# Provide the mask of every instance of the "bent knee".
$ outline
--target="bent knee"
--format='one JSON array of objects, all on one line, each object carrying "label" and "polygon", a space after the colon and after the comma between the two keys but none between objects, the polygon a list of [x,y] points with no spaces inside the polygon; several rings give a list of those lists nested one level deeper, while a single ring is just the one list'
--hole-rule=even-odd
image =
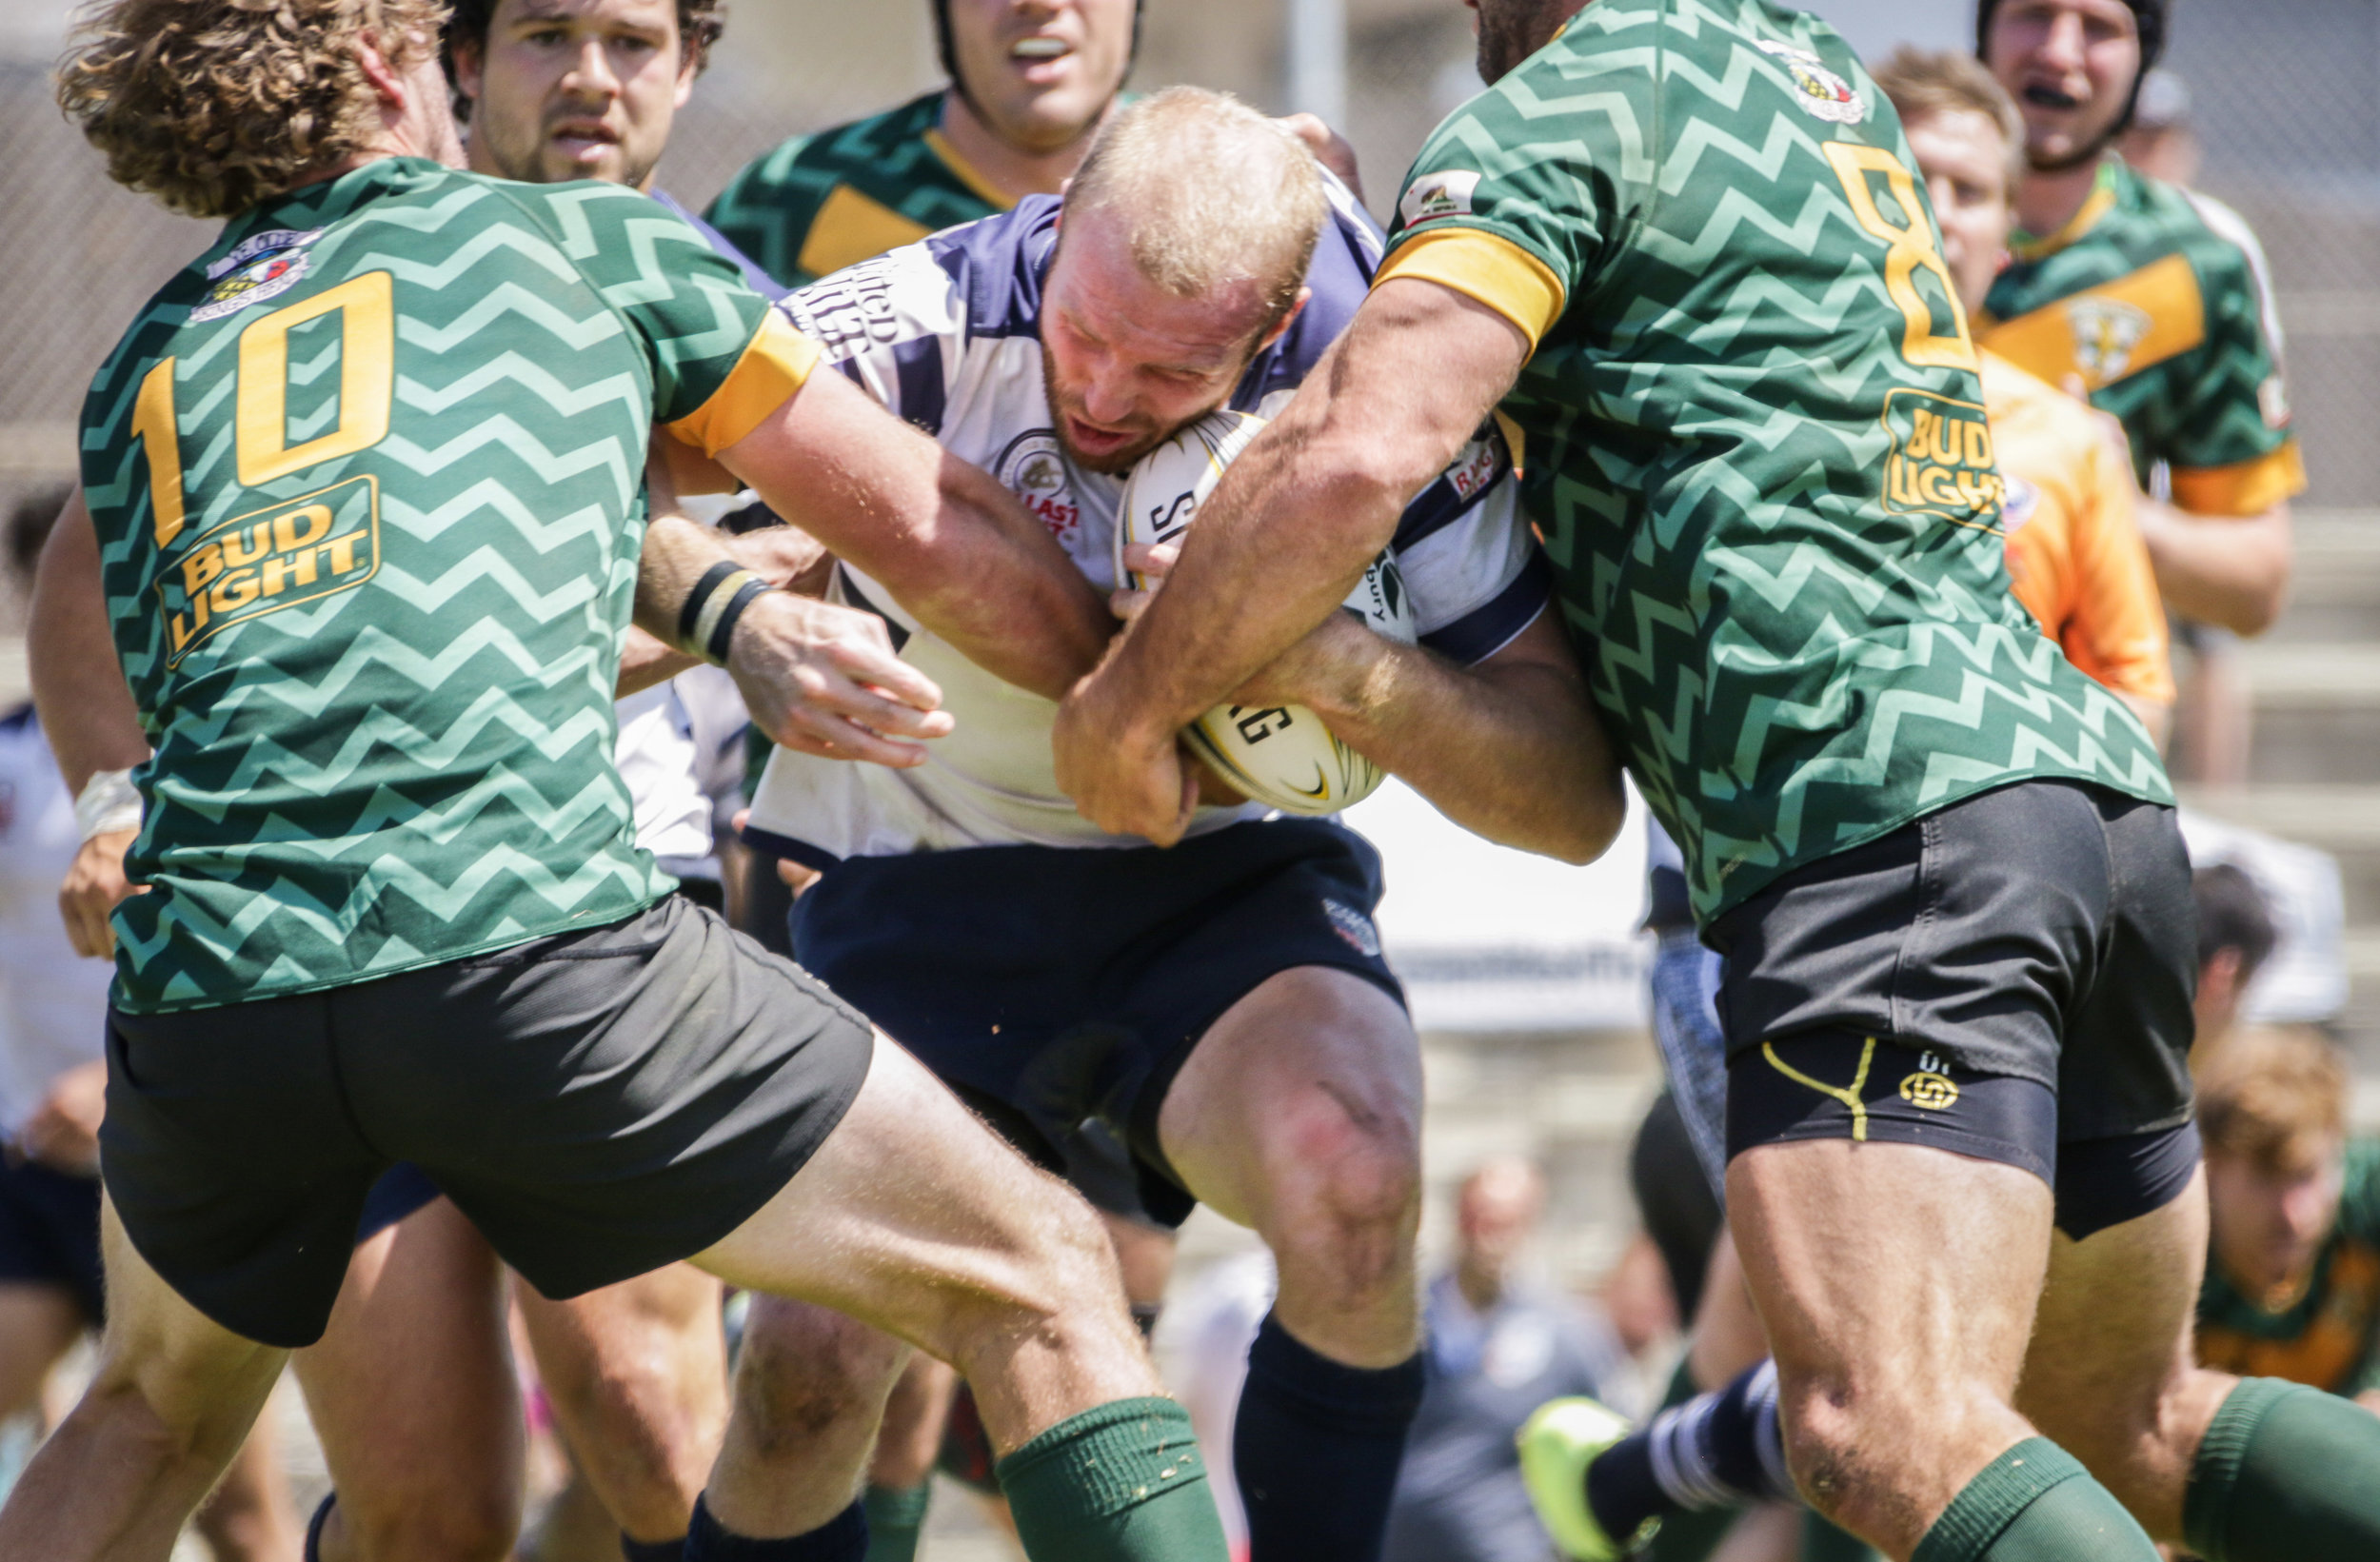
[{"label": "bent knee", "polygon": [[761,1454],[787,1453],[814,1444],[839,1428],[863,1420],[872,1425],[906,1359],[907,1348],[893,1338],[840,1314],[806,1304],[757,1297],[739,1359],[734,1387],[736,1426]]},{"label": "bent knee", "polygon": [[1277,1158],[1268,1234],[1279,1245],[1304,1251],[1322,1260],[1336,1250],[1366,1249],[1409,1233],[1418,1220],[1421,1190],[1421,1169],[1418,1127],[1401,1114],[1360,1114],[1335,1100],[1307,1104],[1288,1137],[1287,1155]]}]

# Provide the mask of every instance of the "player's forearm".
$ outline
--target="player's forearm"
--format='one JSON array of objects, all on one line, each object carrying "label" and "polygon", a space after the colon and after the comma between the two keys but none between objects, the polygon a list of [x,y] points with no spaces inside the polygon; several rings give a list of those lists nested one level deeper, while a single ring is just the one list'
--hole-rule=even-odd
[{"label": "player's forearm", "polygon": [[79,491],[51,532],[38,564],[29,624],[28,650],[32,690],[44,734],[71,793],[79,793],[95,772],[133,768],[149,759],[149,747],[118,659],[106,604],[98,540]]},{"label": "player's forearm", "polygon": [[2277,619],[2285,600],[2292,566],[2291,509],[2286,503],[2253,517],[2201,516],[2185,512],[2168,504],[2143,500],[2138,506],[2138,522],[2164,602],[2183,618],[2218,625],[2248,636],[2260,634]]},{"label": "player's forearm", "polygon": [[864,570],[886,586],[922,623],[1003,681],[1053,700],[1060,698],[1095,665],[1114,634],[1117,623],[1089,583],[1040,524],[987,473],[945,453],[938,476],[940,504],[932,538],[902,558],[903,584],[887,576],[884,565]]},{"label": "player's forearm", "polygon": [[1540,653],[1549,625],[1542,621],[1527,632],[1537,643],[1476,666],[1459,667],[1420,647],[1396,644],[1351,624],[1345,643],[1363,647],[1295,691],[1340,739],[1419,792],[1458,825],[1498,843],[1577,863],[1591,861],[1608,848],[1625,821],[1625,801],[1617,765],[1576,668]]},{"label": "player's forearm", "polygon": [[720,453],[722,462],[777,511],[882,586],[929,629],[1004,681],[1055,699],[1096,662],[1115,623],[1090,584],[1041,524],[985,473],[943,452],[935,442],[894,418],[837,373],[821,373],[744,440]]},{"label": "player's forearm", "polygon": [[1392,536],[1404,505],[1443,470],[1504,393],[1526,357],[1527,344],[1516,328],[1471,301],[1428,282],[1394,281],[1374,292],[1290,404],[1227,472],[1191,527],[1165,589],[1137,620],[1095,679],[1101,710],[1127,713],[1136,726],[1170,732],[1279,657],[1328,616]]}]

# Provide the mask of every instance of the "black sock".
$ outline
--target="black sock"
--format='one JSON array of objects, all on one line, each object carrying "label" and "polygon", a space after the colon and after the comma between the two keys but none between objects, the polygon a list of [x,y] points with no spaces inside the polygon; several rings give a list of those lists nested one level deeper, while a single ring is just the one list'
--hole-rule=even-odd
[{"label": "black sock", "polygon": [[679,1562],[685,1554],[687,1538],[684,1536],[663,1541],[639,1541],[623,1531],[620,1547],[626,1562]]},{"label": "black sock", "polygon": [[1389,1369],[1364,1370],[1333,1362],[1297,1341],[1268,1314],[1250,1350],[1248,1374],[1239,1402],[1233,1450],[1235,1473],[1248,1516],[1251,1562],[1373,1562],[1380,1556],[1389,1509],[1409,1427],[1420,1402],[1425,1371],[1420,1354]]},{"label": "black sock", "polygon": [[704,1501],[698,1498],[683,1552],[685,1562],[863,1562],[867,1547],[867,1528],[862,1504],[857,1501],[825,1525],[797,1536],[770,1539],[743,1536],[727,1532],[710,1513]]},{"label": "black sock", "polygon": [[306,1532],[303,1551],[304,1562],[321,1562],[320,1545],[322,1532],[336,1503],[336,1491],[326,1495],[312,1515]]},{"label": "black sock", "polygon": [[1621,1539],[1633,1534],[1646,1519],[1679,1512],[1733,1507],[1762,1500],[1798,1500],[1784,1463],[1776,1416],[1776,1382],[1774,1363],[1764,1361],[1723,1389],[1656,1414],[1646,1425],[1593,1461],[1587,1472],[1587,1497],[1591,1511],[1607,1534]]}]

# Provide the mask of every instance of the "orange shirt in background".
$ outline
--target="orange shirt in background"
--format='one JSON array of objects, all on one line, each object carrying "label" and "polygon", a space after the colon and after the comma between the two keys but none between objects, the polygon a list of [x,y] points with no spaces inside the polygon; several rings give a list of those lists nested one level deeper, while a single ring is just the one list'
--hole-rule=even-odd
[{"label": "orange shirt in background", "polygon": [[2133,519],[2134,483],[2129,465],[2098,429],[2089,406],[1987,350],[1981,353],[1983,389],[1998,467],[2007,484],[2002,522],[2014,594],[2080,671],[2112,689],[2141,701],[2169,705],[2174,698],[2165,618],[2147,550]]}]

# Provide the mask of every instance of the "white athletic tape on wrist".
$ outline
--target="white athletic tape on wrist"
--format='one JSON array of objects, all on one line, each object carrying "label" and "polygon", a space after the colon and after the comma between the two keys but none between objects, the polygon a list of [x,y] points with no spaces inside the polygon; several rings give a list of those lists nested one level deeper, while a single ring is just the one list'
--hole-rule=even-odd
[{"label": "white athletic tape on wrist", "polygon": [[139,829],[143,821],[143,802],[128,769],[96,772],[89,778],[75,801],[74,810],[81,840],[87,841],[98,834]]}]

